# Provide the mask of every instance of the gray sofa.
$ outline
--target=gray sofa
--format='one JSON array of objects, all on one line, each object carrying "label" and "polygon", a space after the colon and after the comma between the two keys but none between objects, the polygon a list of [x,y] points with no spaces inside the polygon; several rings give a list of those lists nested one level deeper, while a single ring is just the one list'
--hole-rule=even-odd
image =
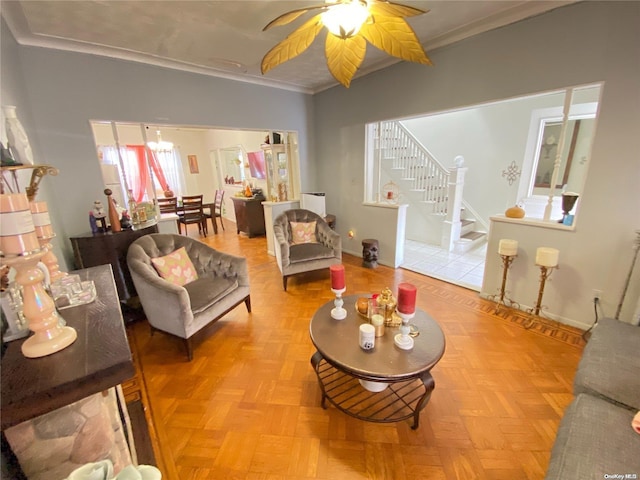
[{"label": "gray sofa", "polygon": [[[139,238],[130,245],[127,255],[127,263],[147,319],[151,327],[184,339],[190,361],[193,356],[193,337],[241,303],[245,303],[248,312],[251,312],[249,277],[246,259],[218,251],[199,241],[186,236],[170,234],[150,234]],[[183,286],[176,285],[162,278],[151,263],[151,258],[162,257],[180,248],[184,247],[197,272],[198,279]]]},{"label": "gray sofa", "polygon": [[640,435],[633,431],[631,424],[633,417],[640,409],[640,327],[624,323],[614,319],[604,318],[598,322],[584,351],[574,381],[574,399],[565,412],[558,430],[545,480],[601,480],[607,478],[640,479]]}]

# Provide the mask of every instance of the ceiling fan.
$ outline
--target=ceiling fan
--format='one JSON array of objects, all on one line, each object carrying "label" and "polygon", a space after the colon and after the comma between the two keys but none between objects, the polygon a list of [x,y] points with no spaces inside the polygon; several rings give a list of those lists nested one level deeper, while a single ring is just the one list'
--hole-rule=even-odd
[{"label": "ceiling fan", "polygon": [[275,26],[287,25],[310,11],[321,11],[295,30],[284,40],[271,49],[264,57],[261,64],[262,74],[304,52],[311,44],[324,26],[328,29],[325,46],[325,53],[329,70],[336,80],[348,88],[352,79],[365,57],[367,42],[390,55],[409,61],[429,65],[433,64],[427,56],[414,31],[404,18],[427,13],[427,11],[393,2],[380,0],[328,0],[326,4],[293,10],[277,17],[264,27],[263,31]]}]

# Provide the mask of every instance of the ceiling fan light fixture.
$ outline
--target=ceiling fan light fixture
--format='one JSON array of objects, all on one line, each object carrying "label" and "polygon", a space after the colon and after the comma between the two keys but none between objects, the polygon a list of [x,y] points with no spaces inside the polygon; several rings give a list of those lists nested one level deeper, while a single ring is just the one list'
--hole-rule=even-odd
[{"label": "ceiling fan light fixture", "polygon": [[312,43],[325,25],[331,34],[326,34],[325,51],[327,67],[336,80],[348,88],[352,79],[364,60],[367,43],[391,55],[406,61],[432,65],[415,33],[404,18],[423,14],[427,11],[385,0],[328,0],[326,4],[311,6],[287,12],[277,17],[264,27],[263,31],[275,26],[287,25],[309,12],[321,10],[268,52],[261,61],[261,71],[263,75],[273,68],[303,53]]},{"label": "ceiling fan light fixture", "polygon": [[357,34],[364,23],[368,19],[370,15],[367,2],[362,0],[353,0],[343,3],[337,3],[329,7],[321,15],[323,25],[334,35],[344,39],[351,37]]}]

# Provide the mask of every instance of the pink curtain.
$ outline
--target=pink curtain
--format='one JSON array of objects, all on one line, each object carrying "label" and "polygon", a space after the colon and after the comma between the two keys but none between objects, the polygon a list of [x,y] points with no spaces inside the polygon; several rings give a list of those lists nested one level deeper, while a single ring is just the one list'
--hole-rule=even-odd
[{"label": "pink curtain", "polygon": [[147,151],[150,160],[150,164],[157,179],[159,184],[163,191],[166,191],[170,189],[163,171],[159,161],[158,160],[156,153],[151,150],[151,149],[147,147]]},{"label": "pink curtain", "polygon": [[141,202],[147,189],[150,179],[146,155],[149,155],[149,164],[155,175],[161,188],[165,191],[169,189],[164,173],[156,157],[155,152],[143,145],[127,145],[127,149],[131,150],[135,153],[136,159],[136,166],[132,180],[133,184],[128,186],[132,189],[134,198],[137,202]]},{"label": "pink curtain", "polygon": [[129,186],[132,191],[135,202],[142,202],[146,191],[149,180],[149,175],[144,152],[145,147],[141,145],[127,145],[127,149],[131,150],[135,153],[136,159],[135,167],[130,169],[135,173],[131,177],[131,183]]}]

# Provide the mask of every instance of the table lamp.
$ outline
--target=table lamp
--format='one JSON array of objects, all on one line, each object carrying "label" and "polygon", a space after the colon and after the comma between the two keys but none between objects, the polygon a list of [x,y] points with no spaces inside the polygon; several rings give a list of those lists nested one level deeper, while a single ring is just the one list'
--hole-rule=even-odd
[{"label": "table lamp", "polygon": [[34,335],[25,340],[22,346],[22,352],[25,357],[35,358],[46,356],[61,350],[72,344],[77,338],[76,330],[68,326],[62,326],[52,298],[46,292],[43,285],[44,273],[36,266],[47,252],[39,244],[27,195],[22,193],[0,194],[0,262],[16,269],[16,282],[23,288],[23,312]]}]

